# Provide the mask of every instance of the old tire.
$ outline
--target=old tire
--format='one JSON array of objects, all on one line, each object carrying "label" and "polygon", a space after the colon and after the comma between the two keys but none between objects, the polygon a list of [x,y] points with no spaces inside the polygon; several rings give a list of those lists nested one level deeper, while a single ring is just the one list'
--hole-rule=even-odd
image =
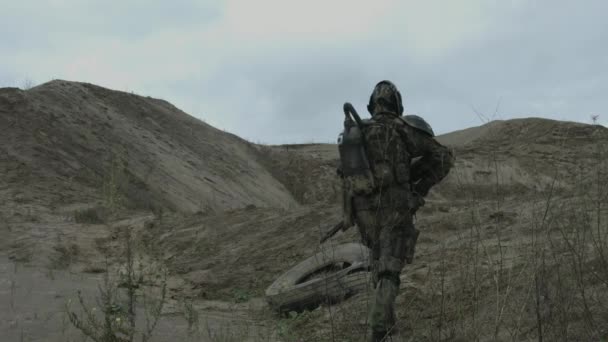
[{"label": "old tire", "polygon": [[367,247],[357,243],[348,243],[333,247],[328,247],[300,263],[283,274],[271,285],[266,289],[266,298],[271,308],[280,312],[297,311],[314,307],[324,302],[335,303],[358,292],[367,290],[369,281],[369,251]]}]

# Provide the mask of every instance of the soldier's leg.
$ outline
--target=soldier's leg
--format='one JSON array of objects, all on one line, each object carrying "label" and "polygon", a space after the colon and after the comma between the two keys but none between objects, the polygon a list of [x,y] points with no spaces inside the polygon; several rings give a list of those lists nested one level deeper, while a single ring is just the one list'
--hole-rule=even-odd
[{"label": "soldier's leg", "polygon": [[379,279],[373,294],[372,302],[372,306],[369,319],[371,331],[378,334],[379,333],[387,334],[393,329],[395,322],[394,303],[399,290],[399,282],[384,274],[380,274]]},{"label": "soldier's leg", "polygon": [[375,288],[378,278],[378,274],[376,265],[379,258],[380,249],[379,238],[379,234],[380,234],[378,222],[375,212],[367,210],[361,210],[356,213],[357,224],[361,237],[362,243],[369,248],[370,252],[371,271],[372,275],[371,279],[372,283],[372,288]]},{"label": "soldier's leg", "polygon": [[404,265],[407,254],[407,248],[413,226],[411,226],[411,216],[407,215],[400,215],[396,218],[389,221],[393,225],[383,227],[380,233],[379,240],[379,258],[377,268],[377,273],[378,281],[374,291],[373,301],[369,319],[372,330],[376,332],[389,332],[394,329],[395,321],[394,303],[399,291],[400,280],[399,276]]}]

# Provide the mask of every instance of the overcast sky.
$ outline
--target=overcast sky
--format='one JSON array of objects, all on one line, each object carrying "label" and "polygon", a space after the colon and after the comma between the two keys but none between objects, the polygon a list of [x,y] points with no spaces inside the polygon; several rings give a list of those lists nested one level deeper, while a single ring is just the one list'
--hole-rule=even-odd
[{"label": "overcast sky", "polygon": [[332,142],[342,128],[342,102],[350,101],[367,117],[365,106],[375,83],[386,78],[396,83],[404,96],[406,112],[422,115],[439,134],[481,124],[484,120],[534,116],[589,123],[591,114],[597,114],[605,126],[608,122],[608,1],[525,0],[420,0],[416,1],[396,0],[218,0],[184,1],[0,0],[0,86],[22,86],[27,79],[39,84],[54,79],[81,81],[167,100],[183,110],[215,126],[256,142],[275,143]]}]

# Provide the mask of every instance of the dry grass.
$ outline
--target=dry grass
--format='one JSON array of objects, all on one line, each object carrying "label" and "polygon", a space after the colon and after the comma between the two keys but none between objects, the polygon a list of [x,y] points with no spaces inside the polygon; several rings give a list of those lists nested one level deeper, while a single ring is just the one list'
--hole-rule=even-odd
[{"label": "dry grass", "polygon": [[[496,176],[494,186],[481,190],[473,183],[463,180],[459,181],[460,199],[467,204],[455,213],[425,208],[422,214],[423,237],[427,239],[415,263],[405,270],[402,292],[398,299],[398,327],[401,341],[498,341],[525,340],[552,341],[605,340],[608,336],[608,181],[608,152],[599,140],[592,160],[570,161],[580,166],[579,172],[564,180],[563,170],[555,170],[552,184],[525,194],[525,200],[520,196],[502,191],[504,182],[501,176],[501,153],[490,154],[488,164],[495,166],[490,175]],[[369,296],[362,296],[337,306],[321,309],[332,318],[317,318],[297,329],[303,341],[364,341],[365,317]],[[443,222],[424,217],[424,211],[448,217]],[[423,226],[431,222],[443,224],[437,227]],[[570,183],[569,191],[564,191],[563,183]],[[444,223],[455,226],[446,231]],[[479,197],[479,190],[488,192]]]},{"label": "dry grass", "polygon": [[78,210],[74,211],[74,218],[75,222],[79,223],[90,224],[100,224],[105,223],[105,218],[106,214],[102,207],[95,207],[94,208],[90,208]]},{"label": "dry grass", "polygon": [[[116,253],[115,264],[103,268],[93,262],[84,272],[104,273],[105,281],[95,303],[83,296],[67,310],[72,324],[96,340],[139,339],[149,338],[160,315],[161,302],[152,300],[153,293],[164,299],[166,288],[161,277],[141,282],[136,255],[147,253],[170,269],[174,278],[194,276],[172,294],[183,301],[183,316],[191,341],[345,341],[363,341],[370,296],[363,294],[339,304],[279,317],[265,311],[243,312],[243,305],[257,299],[275,276],[315,251],[319,221],[335,221],[340,190],[335,179],[335,158],[316,146],[245,147],[238,139],[221,134],[156,101],[98,89],[93,86],[60,82],[45,87],[73,105],[47,101],[41,86],[27,92],[33,108],[47,108],[49,113],[22,111],[7,121],[6,145],[13,141],[32,148],[37,164],[10,166],[6,179],[20,180],[12,186],[44,183],[32,170],[44,170],[48,165],[59,174],[77,177],[51,197],[54,204],[91,203],[102,194],[102,206],[69,213],[77,223],[102,225],[112,233],[102,253]],[[421,237],[416,262],[405,269],[397,311],[402,341],[502,341],[521,340],[554,341],[602,340],[608,338],[608,234],[606,152],[606,136],[587,136],[588,126],[534,120],[499,123],[486,127],[482,143],[458,147],[463,160],[448,183],[442,184],[420,214]],[[44,227],[46,217],[25,211],[36,198],[24,192],[13,199],[20,214],[8,217],[0,228],[16,238],[9,241],[11,259],[28,263],[37,250],[15,235],[15,231]],[[241,324],[240,316],[222,326],[205,317],[205,309],[195,307],[203,298],[224,300],[235,305],[234,314],[255,318],[255,324]],[[121,227],[110,227],[117,214],[136,209],[153,210],[156,219],[142,231],[126,235]],[[86,264],[89,251],[63,240],[52,246],[56,268],[68,268],[78,258]],[[202,212],[191,222],[182,224],[173,220],[172,208]],[[48,149],[48,136],[62,137],[55,143],[73,159]],[[125,241],[142,238],[145,250],[129,247]],[[335,238],[341,241],[357,239],[354,229]],[[32,136],[29,122],[48,133]],[[133,324],[135,315],[151,317],[147,322]],[[99,106],[89,101],[92,96],[109,101]],[[84,163],[78,174],[66,166]],[[10,94],[9,101],[23,100],[23,94]],[[49,117],[55,123],[50,127],[38,119]],[[232,210],[253,202],[257,204],[245,210]],[[122,273],[114,273],[116,264],[121,264]],[[137,303],[148,310],[136,312]],[[126,136],[121,127],[136,133]],[[36,187],[36,196],[47,196]],[[96,129],[86,131],[87,121]],[[498,127],[505,132],[486,132]],[[66,163],[52,163],[66,157]],[[57,223],[57,230],[69,226]],[[260,153],[252,156],[249,147]],[[565,137],[559,144],[553,138]],[[163,250],[152,253],[155,246]]]},{"label": "dry grass", "polygon": [[[162,309],[166,302],[167,287],[166,278],[166,272],[159,270],[155,273],[145,272],[142,267],[136,268],[136,257],[131,232],[127,231],[123,234],[124,250],[124,266],[117,276],[111,277],[109,264],[104,273],[104,282],[99,288],[99,295],[96,300],[97,305],[87,303],[82,294],[78,292],[78,311],[68,302],[66,306],[66,312],[71,324],[89,338],[97,342],[131,342],[137,340],[145,342],[150,340],[161,316]],[[137,317],[143,314],[144,324],[137,323]],[[143,313],[137,311],[139,307],[143,308]]]}]

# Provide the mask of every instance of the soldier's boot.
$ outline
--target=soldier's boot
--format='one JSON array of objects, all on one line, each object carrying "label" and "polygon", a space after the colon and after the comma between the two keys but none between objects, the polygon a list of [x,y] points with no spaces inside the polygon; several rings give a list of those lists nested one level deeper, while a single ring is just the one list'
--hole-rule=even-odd
[{"label": "soldier's boot", "polygon": [[374,342],[383,341],[395,324],[394,304],[399,288],[398,274],[385,274],[380,276],[377,285],[374,291],[370,313],[369,321],[371,333],[367,341]]}]

